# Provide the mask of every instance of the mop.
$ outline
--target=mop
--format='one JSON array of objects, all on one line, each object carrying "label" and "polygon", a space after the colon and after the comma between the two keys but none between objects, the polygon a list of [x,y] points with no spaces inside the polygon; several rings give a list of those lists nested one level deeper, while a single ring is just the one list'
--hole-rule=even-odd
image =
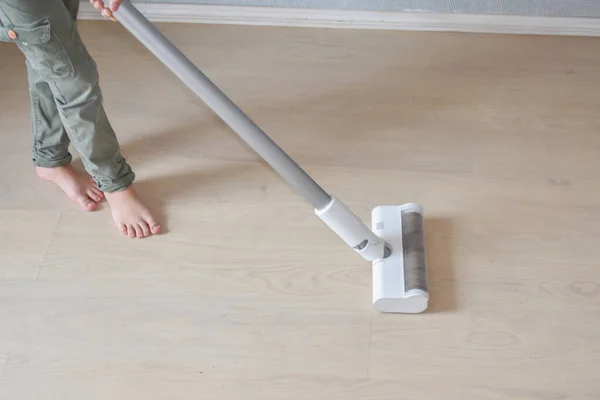
[{"label": "mop", "polygon": [[298,165],[183,54],[129,1],[125,0],[113,16],[118,21],[185,84],[260,156],[300,195],[304,197],[313,207],[317,216],[352,249],[366,260],[372,263],[373,295],[373,307],[381,313],[421,313],[427,309],[429,297],[424,242],[424,222],[422,206],[413,203],[378,206],[372,210],[370,229],[339,199],[329,194]]}]

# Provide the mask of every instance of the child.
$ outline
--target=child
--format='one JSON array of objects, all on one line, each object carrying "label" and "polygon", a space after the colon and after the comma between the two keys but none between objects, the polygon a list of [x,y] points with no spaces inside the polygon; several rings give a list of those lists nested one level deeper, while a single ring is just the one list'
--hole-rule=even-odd
[{"label": "child", "polygon": [[[62,189],[73,201],[88,211],[94,210],[105,197],[109,203],[114,221],[118,229],[127,236],[140,238],[159,233],[160,227],[149,211],[139,199],[133,187],[134,172],[121,154],[119,143],[103,109],[97,66],[82,42],[76,26],[80,0],[0,0],[0,40],[15,43],[25,56],[28,74],[31,108],[32,157],[40,178],[52,182]],[[71,143],[79,152],[88,175],[81,175],[70,165],[72,158],[68,148]],[[117,10],[122,0],[112,0],[108,7],[101,1],[91,1],[104,17],[112,17],[112,12]]]}]

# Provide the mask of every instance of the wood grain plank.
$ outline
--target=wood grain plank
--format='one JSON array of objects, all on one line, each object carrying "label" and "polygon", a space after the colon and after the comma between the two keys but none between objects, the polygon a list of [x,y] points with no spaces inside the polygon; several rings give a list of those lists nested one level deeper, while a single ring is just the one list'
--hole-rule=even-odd
[{"label": "wood grain plank", "polygon": [[[350,250],[312,214],[313,210],[117,23],[82,22],[82,33],[100,67],[107,111],[136,173],[138,190],[167,226],[167,234],[140,241],[123,238],[115,231],[107,205],[92,214],[78,211],[56,190],[37,181],[29,164],[28,109],[23,61],[14,49],[2,53],[0,73],[2,120],[0,131],[8,144],[0,149],[0,265],[6,273],[0,280],[0,353],[6,355],[0,379],[0,392],[16,399],[316,399],[559,399],[590,400],[600,398],[595,376],[600,366],[600,252],[597,245],[600,229],[600,171],[598,167],[598,54],[595,41],[579,38],[261,28],[160,24],[160,28],[327,189],[339,197],[368,224],[370,211],[375,205],[417,202],[424,206],[431,303],[428,313],[413,316],[372,314],[370,265]],[[42,261],[40,280],[31,279]]]},{"label": "wood grain plank", "polygon": [[20,278],[27,279],[35,279],[42,265],[45,254],[49,246],[60,216],[58,212],[31,211],[9,210],[0,209],[0,265],[0,280]]},{"label": "wood grain plank", "polygon": [[159,386],[179,381],[214,389],[216,384],[225,385],[234,375],[246,382],[252,378],[265,381],[271,377],[285,376],[314,378],[328,376],[347,379],[365,379],[371,314],[368,307],[361,311],[344,301],[317,301],[311,296],[282,297],[275,294],[231,292],[218,297],[206,292],[195,282],[165,282],[141,279],[135,282],[69,280],[60,282],[39,280],[29,285],[23,283],[16,288],[12,282],[1,283],[0,319],[19,321],[0,327],[0,347],[11,349],[11,358],[3,374],[8,384],[8,393],[36,393],[34,388],[23,391],[32,378],[49,393],[66,393],[63,386],[68,380],[76,393],[89,385],[110,386],[130,390],[143,380],[157,382]]}]

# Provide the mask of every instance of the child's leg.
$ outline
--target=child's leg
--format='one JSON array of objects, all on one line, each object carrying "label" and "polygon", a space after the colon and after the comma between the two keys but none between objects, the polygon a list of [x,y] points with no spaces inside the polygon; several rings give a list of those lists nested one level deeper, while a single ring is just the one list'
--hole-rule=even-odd
[{"label": "child's leg", "polygon": [[64,126],[73,145],[79,152],[86,169],[95,180],[103,191],[112,192],[126,188],[134,181],[134,175],[130,167],[122,156],[117,138],[104,111],[98,73],[95,63],[80,40],[75,22],[62,0],[1,0],[0,5],[18,36],[15,41],[25,56],[31,67],[48,86],[57,109],[57,115]]},{"label": "child's leg", "polygon": [[[106,193],[118,228],[130,236],[139,237],[158,232],[159,228],[145,207],[141,204],[131,186],[134,180],[134,172],[121,154],[119,144],[102,106],[102,96],[96,64],[81,41],[73,15],[62,0],[0,0],[0,16],[4,25],[3,29],[12,31],[13,40],[24,54],[30,67],[49,88],[60,120],[71,142],[80,154],[86,169],[101,189]],[[57,118],[52,118],[52,138],[60,138],[57,150],[63,148],[64,163],[70,159],[64,152],[64,131],[57,131]],[[41,92],[36,91],[34,97],[48,92],[42,88]],[[45,142],[50,146],[51,140]]]},{"label": "child's leg", "polygon": [[91,211],[96,209],[98,203],[105,197],[90,176],[81,174],[71,167],[72,156],[69,151],[70,140],[62,123],[49,84],[41,78],[27,61],[31,111],[32,159],[37,168],[38,175],[43,179],[51,181],[58,185],[72,200],[86,210]]},{"label": "child's leg", "polygon": [[32,153],[32,158],[35,165],[44,168],[51,168],[68,165],[72,162],[72,156],[69,151],[70,140],[62,123],[52,92],[48,83],[41,78],[28,62],[26,62],[28,75],[30,99],[30,106]]},{"label": "child's leg", "polygon": [[77,19],[80,6],[80,0],[62,0],[62,1],[70,15],[73,21],[76,21]]}]

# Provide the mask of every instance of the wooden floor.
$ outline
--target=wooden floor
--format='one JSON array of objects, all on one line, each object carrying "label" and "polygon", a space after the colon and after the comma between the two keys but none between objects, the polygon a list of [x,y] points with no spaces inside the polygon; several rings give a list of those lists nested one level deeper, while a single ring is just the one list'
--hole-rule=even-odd
[{"label": "wooden floor", "polygon": [[289,188],[179,81],[118,25],[100,21],[81,23],[83,36],[100,68],[107,111],[138,177],[139,190],[160,215],[169,233],[143,241],[119,237],[106,207],[95,213],[82,213],[50,185],[38,183],[30,162],[27,80],[21,54],[10,44],[0,44],[0,133],[3,143],[0,149],[0,398],[9,400],[298,399],[437,400],[441,399],[600,400],[600,56],[598,39],[368,31],[160,25],[164,32],[312,175],[368,222],[372,206],[417,201],[425,207],[431,303],[429,312],[418,315],[382,315],[372,311],[370,265],[351,251],[313,215],[312,209]]}]

